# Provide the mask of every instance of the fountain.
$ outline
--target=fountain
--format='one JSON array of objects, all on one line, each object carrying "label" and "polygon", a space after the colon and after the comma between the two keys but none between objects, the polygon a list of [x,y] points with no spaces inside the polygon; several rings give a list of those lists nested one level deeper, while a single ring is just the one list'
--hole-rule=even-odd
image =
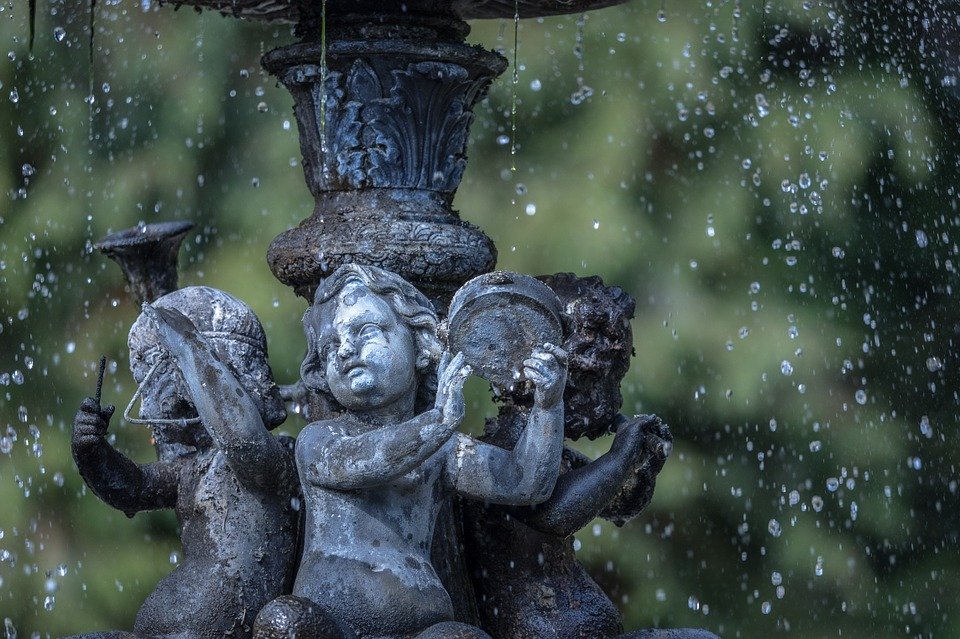
[{"label": "fountain", "polygon": [[[671,433],[655,416],[621,417],[619,387],[631,350],[632,299],[598,280],[561,275],[539,281],[517,274],[494,272],[497,248],[481,230],[461,220],[451,204],[466,165],[466,146],[474,107],[507,64],[503,56],[465,43],[469,18],[522,18],[586,11],[618,2],[472,2],[454,1],[285,3],[199,0],[187,3],[243,18],[294,21],[300,42],[266,53],[261,63],[293,94],[306,182],[315,201],[313,215],[272,241],[267,258],[274,276],[316,306],[304,318],[309,346],[298,391],[313,424],[301,435],[296,457],[305,498],[307,542],[292,597],[285,594],[252,619],[268,599],[284,593],[282,561],[264,600],[237,593],[250,592],[243,573],[221,580],[223,592],[212,596],[238,603],[206,620],[204,599],[190,595],[192,625],[177,627],[185,587],[210,594],[219,591],[192,572],[198,551],[187,552],[191,503],[176,502],[188,561],[156,590],[138,616],[136,634],[162,636],[179,630],[200,637],[229,633],[257,637],[486,637],[480,626],[497,637],[625,637],[618,611],[572,556],[572,535],[598,515],[622,525],[645,508],[671,447]],[[161,465],[206,450],[241,474],[248,461],[231,462],[232,437],[274,442],[262,428],[276,422],[249,416],[260,426],[239,432],[220,425],[210,407],[232,401],[204,376],[232,388],[243,367],[234,351],[224,352],[220,369],[203,372],[214,351],[210,338],[237,339],[206,317],[203,302],[185,302],[185,315],[171,311],[184,300],[221,295],[201,288],[176,291],[176,252],[189,226],[168,223],[115,233],[95,246],[121,265],[137,303],[149,302],[136,326],[153,326],[149,345],[131,332],[131,363],[149,406],[179,406],[157,434]],[[384,367],[385,380],[408,389],[387,410],[338,379],[324,358],[323,335],[339,330],[341,343],[377,338],[351,334],[354,319],[334,319],[323,305],[336,299],[336,318],[377,312],[384,327],[409,313],[445,315],[452,296],[449,323],[440,334],[463,356],[441,361],[436,417],[413,399],[434,373],[439,342],[407,363],[410,373]],[[353,581],[350,565],[382,543],[374,525],[370,539],[339,536],[322,525],[314,532],[314,511],[340,502],[344,490],[360,501],[338,505],[337,518],[384,508],[384,522],[429,511],[428,522],[402,524],[422,540],[419,549],[407,551],[406,567],[389,563],[407,540],[392,542],[363,561],[414,586],[411,596],[389,582],[369,582],[364,568]],[[78,412],[73,452],[88,484],[102,499],[130,514],[144,508],[112,493],[128,481],[100,463],[106,430],[113,408],[101,409],[99,395]],[[452,437],[463,416],[462,384],[472,368],[497,387],[504,406],[484,438]],[[379,484],[351,477],[368,458],[389,460],[381,484],[409,472],[461,496],[452,501],[432,487],[429,507],[413,488],[395,488],[396,496],[381,506]],[[146,361],[158,343],[175,358],[186,381],[161,402]],[[426,452],[363,451],[360,439],[376,433],[377,447],[394,437],[382,421],[388,413],[403,432],[421,428]],[[560,447],[563,438],[593,437],[617,433],[610,452],[594,462]],[[707,638],[703,630],[646,631],[628,636]],[[280,445],[262,443],[278,452],[262,472],[287,477]],[[516,561],[524,571],[505,570],[500,563],[523,544]],[[370,294],[383,299],[364,311],[349,310]],[[573,381],[564,389],[568,352],[549,342],[571,349]],[[204,425],[199,435],[183,439],[189,423]],[[372,366],[401,357],[395,354],[371,356]],[[345,563],[330,576],[324,568],[334,557]],[[446,456],[438,468],[457,468],[449,478],[430,469]],[[251,523],[251,534],[271,527],[263,518]],[[201,416],[188,418],[176,411],[193,405]],[[552,548],[545,560],[535,560],[540,545]],[[357,430],[354,424],[368,423],[386,431]],[[386,340],[395,351],[403,331]],[[510,507],[506,510],[478,508],[483,503]],[[285,479],[273,492],[292,490]],[[511,481],[511,467],[526,474]],[[539,588],[536,598],[520,592]]]},{"label": "fountain", "polygon": [[[548,533],[552,509],[514,519],[511,506],[480,507],[478,520],[511,534],[471,548],[464,567],[482,607],[470,614],[494,635],[501,632],[489,618],[538,622],[525,606],[501,607],[502,591],[527,582],[498,579],[538,570],[527,544],[546,543],[551,576],[572,555],[622,614],[625,628],[707,626],[722,636],[878,636],[894,628],[912,636],[955,636],[958,614],[947,604],[958,562],[946,549],[955,545],[956,459],[956,255],[958,160],[954,25],[941,3],[741,2],[669,2],[659,22],[656,1],[519,24],[520,54],[511,56],[512,21],[471,21],[471,40],[518,61],[519,82],[496,81],[476,110],[466,170],[453,207],[495,240],[500,268],[529,273],[565,271],[602,274],[605,285],[575,284],[588,299],[617,283],[634,298],[636,356],[622,384],[623,415],[656,412],[676,436],[649,508],[622,529],[596,518],[571,539]],[[105,628],[133,628],[135,611],[163,578],[185,562],[172,511],[126,515],[103,505],[81,479],[70,453],[70,419],[85,394],[95,394],[99,357],[107,355],[102,396],[122,407],[134,392],[125,337],[134,315],[118,271],[95,251],[94,240],[115,230],[166,219],[192,219],[199,229],[184,242],[179,286],[212,285],[239,294],[264,322],[277,380],[295,381],[303,353],[302,300],[275,279],[263,262],[269,240],[312,214],[316,203],[304,187],[290,95],[257,62],[287,37],[288,28],[130,3],[97,2],[94,85],[88,86],[86,7],[38,2],[36,44],[28,54],[27,1],[0,6],[0,33],[8,44],[0,66],[4,203],[0,216],[0,414],[0,594],[3,635],[40,638]],[[485,403],[486,385],[471,379],[466,394],[469,432],[510,442],[528,407],[523,397],[503,396],[506,415]],[[113,447],[140,463],[153,460],[150,432],[112,416]],[[613,440],[629,451],[629,427],[613,414],[618,433],[575,444],[598,463]],[[566,400],[564,416],[603,405],[603,392]],[[534,604],[563,604],[567,591],[536,587]],[[566,326],[598,320],[588,304],[562,319]],[[610,321],[631,309],[608,290]],[[569,451],[562,458],[569,475],[585,460]],[[438,199],[404,202],[403,216]],[[606,333],[595,330],[581,345],[601,344]],[[592,372],[589,349],[575,365]],[[470,522],[463,537],[485,539]],[[300,422],[293,413],[285,428],[297,433]]]}]

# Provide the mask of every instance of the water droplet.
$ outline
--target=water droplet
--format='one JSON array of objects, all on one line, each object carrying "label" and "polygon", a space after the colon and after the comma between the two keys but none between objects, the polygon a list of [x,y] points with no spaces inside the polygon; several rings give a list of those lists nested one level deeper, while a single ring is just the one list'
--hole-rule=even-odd
[{"label": "water droplet", "polygon": [[840,483],[838,478],[834,477],[831,477],[826,480],[826,487],[829,492],[834,492],[838,490]]},{"label": "water droplet", "polygon": [[504,146],[510,143],[510,136],[504,134],[500,134],[496,139],[497,145]]},{"label": "water droplet", "polygon": [[525,208],[525,214],[529,216],[532,216],[536,214],[536,204],[534,203],[528,203]]},{"label": "water droplet", "polygon": [[169,560],[170,564],[177,565],[179,562],[179,556],[177,552],[176,551],[172,551],[169,556]]},{"label": "water droplet", "polygon": [[52,611],[55,606],[55,596],[49,595],[44,598],[43,606],[46,611]]},{"label": "water droplet", "polygon": [[832,254],[834,258],[842,259],[845,255],[845,253],[843,249],[837,246],[835,246],[832,250]]},{"label": "water droplet", "polygon": [[795,339],[798,337],[799,333],[798,329],[795,325],[791,325],[788,329],[787,334],[790,339]]},{"label": "water droplet", "polygon": [[764,601],[761,606],[761,610],[764,615],[765,613],[765,615],[770,613],[772,609],[772,604],[768,601]]},{"label": "water droplet", "polygon": [[53,35],[56,42],[62,42],[66,36],[66,32],[64,28],[58,26],[53,29]]},{"label": "water droplet", "polygon": [[745,170],[749,169],[751,167],[752,163],[751,159],[749,158],[745,158],[741,163],[741,167]]},{"label": "water droplet", "polygon": [[75,352],[76,346],[75,342],[71,341],[65,345],[65,350],[67,354],[71,354]]},{"label": "water droplet", "polygon": [[782,532],[782,528],[780,523],[775,519],[770,519],[768,523],[768,531],[772,536],[776,538],[781,536]]},{"label": "water droplet", "polygon": [[823,556],[818,556],[816,560],[815,569],[815,576],[823,576]]},{"label": "water droplet", "polygon": [[530,89],[535,92],[541,91],[542,87],[542,82],[538,79],[533,79],[530,83]]},{"label": "water droplet", "polygon": [[264,101],[260,101],[257,106],[257,110],[262,113],[264,113],[268,111],[268,106],[266,102]]},{"label": "water droplet", "polygon": [[741,340],[746,338],[749,334],[749,328],[745,326],[742,326],[738,331],[738,336]]},{"label": "water droplet", "polygon": [[61,487],[64,485],[64,477],[62,472],[57,471],[53,476],[52,480],[56,486]]},{"label": "water droplet", "polygon": [[792,490],[789,494],[788,498],[788,502],[790,506],[794,506],[798,504],[800,500],[800,493],[796,490]]},{"label": "water droplet", "polygon": [[761,290],[761,286],[759,282],[757,281],[753,281],[749,286],[749,291],[751,294],[755,294],[759,292]]},{"label": "water droplet", "polygon": [[769,105],[763,93],[759,93],[755,95],[755,102],[758,114],[761,118],[765,117],[770,114],[770,110]]},{"label": "water droplet", "polygon": [[700,610],[701,604],[698,598],[694,596],[690,596],[688,599],[688,607],[692,610]]},{"label": "water droplet", "polygon": [[574,105],[580,105],[591,97],[595,91],[587,85],[582,85],[573,92],[570,97],[570,102]]},{"label": "water droplet", "polygon": [[13,440],[8,436],[0,437],[0,453],[6,454],[10,454],[13,448]]},{"label": "water droplet", "polygon": [[783,360],[780,366],[780,370],[783,375],[788,376],[792,375],[793,371],[792,364],[787,360]]},{"label": "water droplet", "polygon": [[813,496],[811,499],[811,505],[815,512],[819,512],[823,509],[824,503],[822,497],[818,496]]},{"label": "water droplet", "polygon": [[594,230],[596,230],[600,228],[600,221],[596,219],[594,219],[592,223],[592,226]]},{"label": "water droplet", "polygon": [[4,619],[4,627],[5,631],[6,639],[17,639],[17,630],[13,622],[10,618],[6,617]]},{"label": "water droplet", "polygon": [[937,357],[931,357],[926,360],[926,365],[928,369],[931,373],[937,372],[942,369],[942,364],[941,360]]},{"label": "water droplet", "polygon": [[927,234],[922,230],[915,230],[915,237],[916,243],[919,248],[925,248],[929,245],[929,240]]},{"label": "water droplet", "polygon": [[933,429],[928,416],[925,415],[921,417],[920,424],[920,431],[924,436],[928,438],[932,438],[933,434]]},{"label": "water droplet", "polygon": [[867,396],[866,392],[862,389],[858,389],[855,394],[855,399],[858,404],[863,405],[867,404]]}]

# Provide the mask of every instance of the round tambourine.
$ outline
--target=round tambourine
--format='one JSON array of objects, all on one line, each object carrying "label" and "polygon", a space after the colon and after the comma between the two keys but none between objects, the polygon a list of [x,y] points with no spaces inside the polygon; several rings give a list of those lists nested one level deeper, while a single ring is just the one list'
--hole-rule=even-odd
[{"label": "round tambourine", "polygon": [[452,299],[448,315],[447,342],[451,353],[463,352],[466,363],[472,366],[475,374],[499,386],[510,387],[522,380],[523,360],[529,357],[534,347],[547,343],[562,345],[561,304],[556,294],[543,283],[529,276],[511,272],[498,271],[475,277],[459,289]]}]

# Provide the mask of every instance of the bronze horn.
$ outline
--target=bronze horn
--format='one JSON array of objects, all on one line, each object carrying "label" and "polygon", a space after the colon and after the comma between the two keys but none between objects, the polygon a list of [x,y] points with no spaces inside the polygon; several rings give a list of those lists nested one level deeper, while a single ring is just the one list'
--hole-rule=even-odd
[{"label": "bronze horn", "polygon": [[128,285],[128,289],[139,307],[145,302],[152,302],[163,295],[178,289],[177,259],[181,241],[195,225],[187,220],[146,224],[109,234],[94,244],[95,248],[114,261],[121,267]]}]

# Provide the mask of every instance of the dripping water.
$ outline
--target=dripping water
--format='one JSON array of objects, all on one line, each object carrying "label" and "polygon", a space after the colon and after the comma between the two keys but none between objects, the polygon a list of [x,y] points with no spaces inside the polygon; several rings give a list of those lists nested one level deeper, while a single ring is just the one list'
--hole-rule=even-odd
[{"label": "dripping water", "polygon": [[666,13],[665,6],[666,0],[661,0],[659,9],[657,13],[657,20],[661,23],[666,22]]},{"label": "dripping water", "polygon": [[570,98],[571,104],[578,105],[589,99],[593,94],[593,89],[584,83],[584,73],[585,69],[584,60],[584,31],[587,18],[587,13],[579,14],[576,24],[576,30],[574,50],[574,54],[578,61],[578,69],[576,81],[577,85],[577,89],[571,94]]},{"label": "dripping water", "polygon": [[739,42],[739,38],[740,22],[742,13],[741,0],[734,0],[732,30],[731,37],[734,42]]},{"label": "dripping water", "polygon": [[326,122],[327,96],[326,88],[326,83],[328,71],[327,66],[327,36],[326,29],[327,7],[327,0],[322,0],[321,9],[321,45],[320,68],[320,109],[319,113],[320,123],[320,146],[323,170],[326,176],[328,164],[325,159],[327,155]]},{"label": "dripping water", "polygon": [[519,81],[519,61],[518,57],[519,51],[519,0],[515,0],[514,5],[514,36],[513,59],[512,91],[511,94],[511,144],[510,148],[511,160],[511,171],[515,173],[517,170],[516,155],[516,138],[517,92]]}]

